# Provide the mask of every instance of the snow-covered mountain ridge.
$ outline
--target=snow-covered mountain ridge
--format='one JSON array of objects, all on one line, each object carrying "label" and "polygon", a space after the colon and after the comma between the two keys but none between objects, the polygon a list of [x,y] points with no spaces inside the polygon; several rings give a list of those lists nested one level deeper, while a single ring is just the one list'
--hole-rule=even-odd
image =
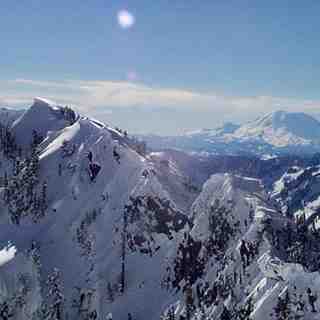
[{"label": "snow-covered mountain ridge", "polygon": [[304,113],[292,113],[284,111],[276,111],[240,126],[231,123],[227,123],[223,126],[212,130],[208,129],[187,133],[188,134],[173,137],[147,136],[142,136],[154,150],[169,148],[174,148],[189,151],[206,152],[220,154],[256,154],[260,155],[267,154],[299,154],[300,152],[309,153],[320,152],[320,122],[316,119],[309,115]]},{"label": "snow-covered mountain ridge", "polygon": [[[70,108],[58,106],[38,97],[31,107],[10,122],[0,126],[0,319],[56,319],[110,319],[111,313],[114,319],[186,319],[190,320],[211,319],[278,319],[285,312],[313,320],[319,316],[308,302],[307,287],[315,295],[320,278],[316,266],[317,250],[307,258],[302,256],[301,245],[315,245],[317,225],[304,228],[293,217],[300,215],[293,205],[290,216],[285,209],[295,197],[297,185],[308,185],[307,191],[301,195],[305,201],[315,201],[320,194],[317,182],[317,164],[306,167],[303,161],[277,159],[265,161],[241,157],[210,158],[186,155],[179,152],[146,153],[145,145],[128,134],[76,113]],[[286,189],[293,197],[286,198]],[[286,170],[293,162],[297,166]],[[318,311],[320,307],[318,302],[314,305]],[[302,241],[302,229],[306,240]]]},{"label": "snow-covered mountain ridge", "polygon": [[[192,198],[196,196],[193,191],[188,191],[184,184],[184,178],[177,171],[165,176],[166,184],[159,182],[156,172],[146,158],[138,153],[139,143],[127,137],[123,134],[96,121],[78,115],[37,98],[31,107],[11,125],[10,132],[14,133],[18,142],[7,141],[7,131],[3,132],[5,149],[1,171],[3,182],[1,201],[1,230],[0,240],[3,247],[10,241],[17,249],[17,256],[3,267],[30,273],[24,263],[18,263],[27,251],[39,251],[41,256],[41,272],[33,280],[34,284],[40,276],[40,285],[29,295],[30,299],[37,293],[38,298],[24,306],[24,313],[33,314],[41,305],[46,295],[45,291],[39,293],[45,285],[47,276],[56,268],[60,270],[65,289],[64,293],[69,315],[78,319],[78,308],[70,309],[70,303],[77,287],[82,287],[86,295],[91,290],[96,292],[90,311],[97,310],[100,315],[112,310],[119,317],[127,317],[127,312],[140,303],[142,294],[147,294],[154,302],[144,307],[145,312],[156,315],[161,311],[158,306],[158,290],[153,292],[153,286],[159,287],[159,269],[151,266],[165,260],[169,239],[185,225],[187,219],[185,205],[177,199],[174,203],[167,191],[172,183],[177,193],[182,189],[185,196]],[[126,285],[127,295],[119,296],[112,306],[106,307],[108,283],[113,288],[118,284],[121,267],[121,235],[122,221],[125,208],[130,216],[128,231],[132,236],[129,249],[143,253],[128,255],[127,272],[130,276]],[[15,288],[9,285],[14,279],[14,272],[12,276],[3,278],[1,283],[8,298],[15,294]],[[37,144],[36,151],[23,160],[29,141],[31,145]],[[159,218],[149,216],[156,207],[163,213]],[[144,289],[135,294],[136,288],[143,282],[148,282]],[[91,171],[91,163],[101,167],[98,172]],[[157,255],[153,261],[149,256],[156,249]],[[146,269],[143,274],[138,275],[143,265]],[[31,274],[37,274],[37,263]],[[139,220],[138,211],[144,212]],[[165,212],[168,217],[163,222]]]}]

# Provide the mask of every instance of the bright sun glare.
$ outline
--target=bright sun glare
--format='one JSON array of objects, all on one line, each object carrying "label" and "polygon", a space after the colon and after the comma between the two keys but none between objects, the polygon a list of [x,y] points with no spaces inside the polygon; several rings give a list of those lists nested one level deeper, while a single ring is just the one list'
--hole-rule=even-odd
[{"label": "bright sun glare", "polygon": [[120,10],[117,15],[118,23],[122,29],[127,29],[131,27],[135,24],[135,19],[134,15],[129,12],[130,11],[124,10]]}]

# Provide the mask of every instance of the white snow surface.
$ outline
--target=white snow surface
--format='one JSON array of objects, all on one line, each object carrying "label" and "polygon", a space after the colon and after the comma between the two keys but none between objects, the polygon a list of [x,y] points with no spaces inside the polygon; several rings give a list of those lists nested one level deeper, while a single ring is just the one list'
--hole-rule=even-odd
[{"label": "white snow surface", "polygon": [[7,247],[1,250],[0,251],[0,267],[8,262],[14,258],[16,253],[16,248],[13,246],[9,246],[11,247]]}]

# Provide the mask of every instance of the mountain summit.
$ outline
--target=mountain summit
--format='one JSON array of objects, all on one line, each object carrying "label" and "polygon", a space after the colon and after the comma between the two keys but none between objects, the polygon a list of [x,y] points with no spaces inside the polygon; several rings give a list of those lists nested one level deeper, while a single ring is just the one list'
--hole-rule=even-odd
[{"label": "mountain summit", "polygon": [[231,123],[227,123],[222,126],[212,130],[208,129],[198,131],[179,136],[173,137],[144,136],[150,147],[154,149],[171,148],[182,149],[186,151],[198,151],[221,154],[237,154],[241,153],[262,155],[267,153],[278,154],[296,154],[302,151],[310,154],[320,151],[320,122],[310,115],[303,113],[294,113],[283,111],[274,111],[240,126]]},{"label": "mountain summit", "polygon": [[235,138],[252,139],[261,139],[267,143],[279,147],[283,147],[291,145],[320,143],[320,122],[308,114],[302,113],[292,113],[284,111],[277,111],[268,114],[240,127],[234,134]]}]

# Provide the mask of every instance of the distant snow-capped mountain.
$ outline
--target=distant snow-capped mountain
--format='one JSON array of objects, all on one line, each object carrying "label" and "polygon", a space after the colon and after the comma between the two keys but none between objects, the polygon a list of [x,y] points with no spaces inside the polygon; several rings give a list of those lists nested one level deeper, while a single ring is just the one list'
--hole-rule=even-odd
[{"label": "distant snow-capped mountain", "polygon": [[284,111],[276,111],[263,116],[240,126],[232,123],[227,123],[221,127],[214,129],[207,129],[191,132],[183,135],[171,137],[148,136],[144,136],[150,147],[154,149],[173,148],[191,151],[202,151],[211,153],[226,154],[234,154],[245,153],[258,154],[273,153],[277,154],[286,153],[296,153],[303,151],[307,153],[311,153],[320,151],[320,122],[316,119],[309,115],[304,113],[292,113]]},{"label": "distant snow-capped mountain", "polygon": [[320,144],[320,122],[311,116],[304,113],[291,113],[283,111],[277,111],[266,115],[256,120],[242,126],[234,132],[234,138],[244,139],[261,140],[276,147],[284,147],[292,145],[316,144]]}]

